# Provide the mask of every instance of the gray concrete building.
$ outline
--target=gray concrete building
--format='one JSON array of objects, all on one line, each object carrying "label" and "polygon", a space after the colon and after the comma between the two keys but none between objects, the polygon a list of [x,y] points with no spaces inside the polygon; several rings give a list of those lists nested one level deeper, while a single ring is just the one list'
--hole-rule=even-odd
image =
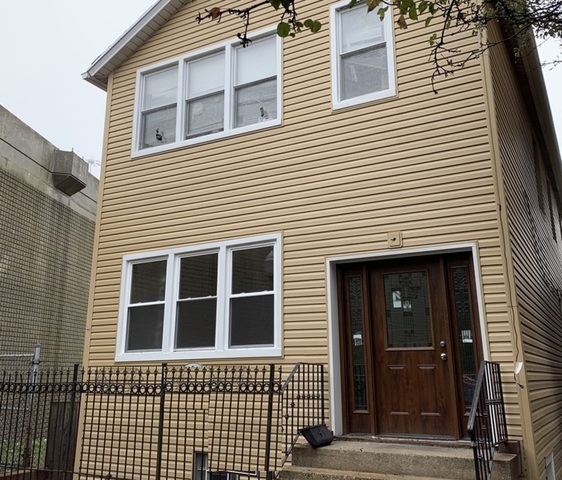
[{"label": "gray concrete building", "polygon": [[0,105],[0,368],[29,365],[36,344],[41,344],[41,365],[60,368],[81,361],[88,301],[88,295],[97,203],[98,180],[88,172],[88,164],[73,152],[61,151]]}]

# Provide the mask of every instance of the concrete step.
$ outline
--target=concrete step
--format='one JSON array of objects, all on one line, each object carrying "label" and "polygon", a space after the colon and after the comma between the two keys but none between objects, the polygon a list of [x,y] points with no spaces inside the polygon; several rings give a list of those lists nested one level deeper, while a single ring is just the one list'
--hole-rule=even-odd
[{"label": "concrete step", "polygon": [[[336,471],[327,469],[291,466],[283,468],[281,475],[281,480],[435,480],[435,478],[423,477],[418,475],[412,476],[396,475],[366,472],[357,472],[340,470]],[[452,478],[443,480],[457,480]]]},{"label": "concrete step", "polygon": [[[297,469],[299,476],[295,476],[295,470],[287,478],[283,473],[281,478],[320,480],[362,478],[419,478],[469,480],[474,480],[475,474],[473,455],[471,448],[453,448],[438,446],[359,441],[340,441],[336,440],[330,446],[314,449],[307,445],[299,444],[293,449],[292,466],[286,470],[290,472],[293,467]],[[493,476],[493,480],[512,480],[518,478],[518,458],[516,454],[496,454]],[[372,474],[376,476],[363,477],[362,474]],[[309,470],[298,470],[303,468]]]}]

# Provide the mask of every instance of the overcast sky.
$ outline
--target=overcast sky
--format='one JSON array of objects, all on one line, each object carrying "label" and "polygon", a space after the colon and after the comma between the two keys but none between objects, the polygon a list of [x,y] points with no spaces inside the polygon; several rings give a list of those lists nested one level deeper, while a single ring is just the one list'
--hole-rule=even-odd
[{"label": "overcast sky", "polygon": [[[105,92],[81,79],[81,73],[155,2],[155,0],[28,0],[24,1],[0,0],[0,103],[61,150],[73,150],[86,160],[100,161],[101,157],[102,137],[105,106]],[[544,70],[558,133],[559,142],[562,146],[562,66],[551,70]],[[554,58],[557,49],[554,43],[546,57]]]}]

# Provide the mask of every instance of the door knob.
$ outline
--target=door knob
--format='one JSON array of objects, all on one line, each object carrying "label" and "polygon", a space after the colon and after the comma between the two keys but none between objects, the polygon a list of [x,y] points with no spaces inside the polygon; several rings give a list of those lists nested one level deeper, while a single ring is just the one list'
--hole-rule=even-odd
[{"label": "door knob", "polygon": [[442,361],[446,361],[447,359],[447,355],[446,353],[442,353],[441,352],[440,357]]}]

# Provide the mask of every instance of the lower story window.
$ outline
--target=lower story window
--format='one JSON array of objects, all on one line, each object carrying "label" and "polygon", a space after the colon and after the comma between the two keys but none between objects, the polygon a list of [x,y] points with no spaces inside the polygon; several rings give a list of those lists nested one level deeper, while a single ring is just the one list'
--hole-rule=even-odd
[{"label": "lower story window", "polygon": [[118,336],[117,359],[128,360],[136,359],[143,360],[185,359],[280,355],[281,320],[280,297],[280,235],[266,236],[207,244],[151,253],[129,255],[124,258]]}]

